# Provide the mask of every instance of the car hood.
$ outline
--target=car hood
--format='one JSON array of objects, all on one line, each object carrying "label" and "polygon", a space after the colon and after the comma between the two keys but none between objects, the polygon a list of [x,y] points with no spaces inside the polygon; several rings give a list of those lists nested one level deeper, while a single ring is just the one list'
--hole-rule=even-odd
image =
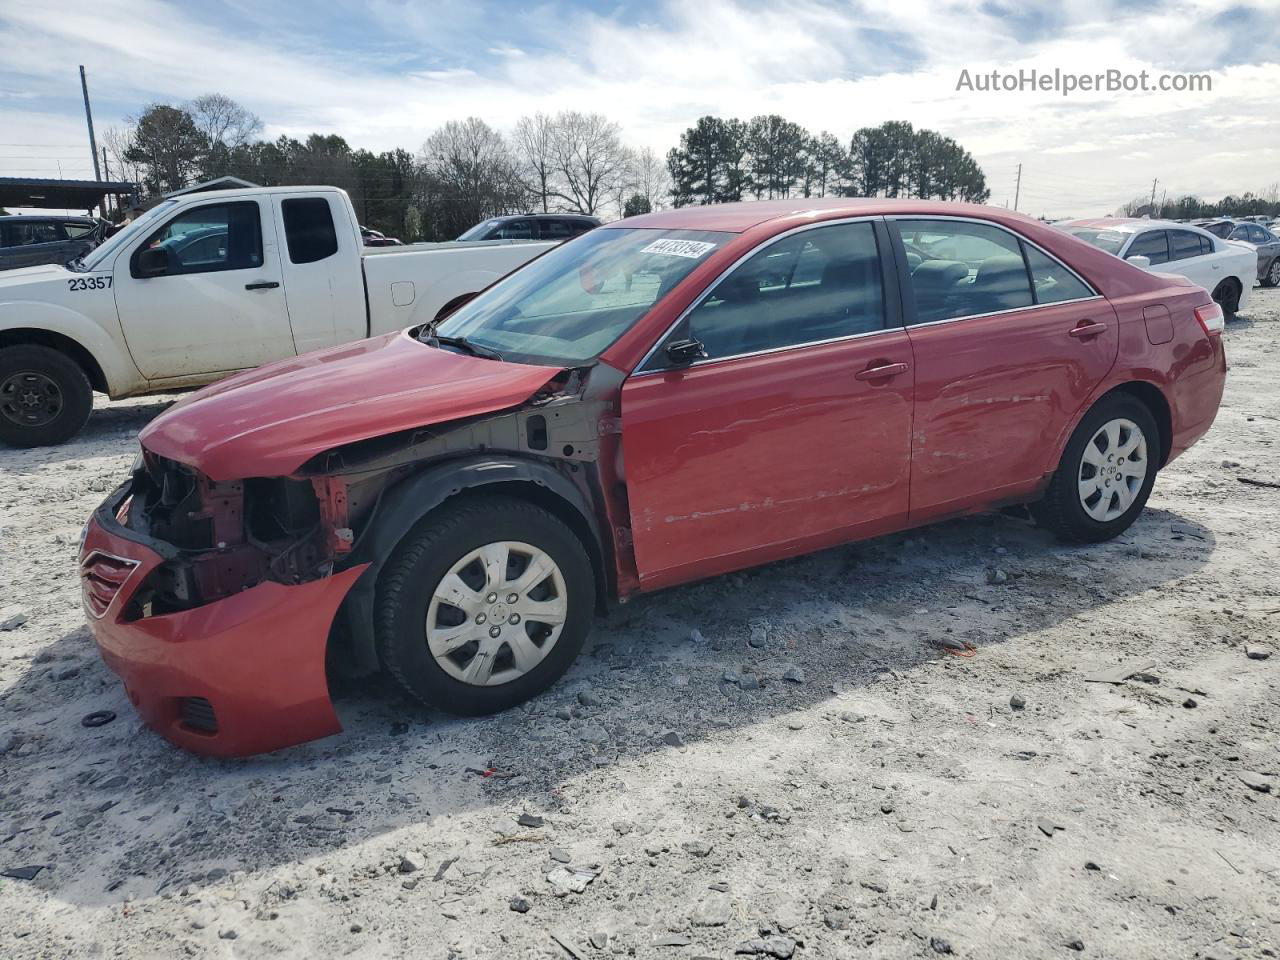
[{"label": "car hood", "polygon": [[18,288],[62,280],[74,275],[63,266],[55,263],[35,266],[4,270],[0,270],[0,300],[7,299],[19,294]]},{"label": "car hood", "polygon": [[557,368],[501,362],[427,346],[400,332],[303,355],[230,377],[184,398],[150,423],[139,436],[147,451],[189,465],[217,481],[291,474],[317,453],[360,440],[496,411],[521,404],[561,371]]}]

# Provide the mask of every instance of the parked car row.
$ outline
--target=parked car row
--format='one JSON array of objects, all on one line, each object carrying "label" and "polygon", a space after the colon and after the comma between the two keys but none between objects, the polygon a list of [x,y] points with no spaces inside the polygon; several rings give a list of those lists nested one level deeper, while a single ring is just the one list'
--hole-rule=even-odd
[{"label": "parked car row", "polygon": [[[1222,309],[1192,280],[1149,271],[1062,231],[998,208],[906,200],[804,199],[685,208],[615,222],[553,247],[450,312],[421,314],[414,325],[240,373],[181,400],[143,429],[137,465],[89,520],[79,557],[85,608],[100,650],[144,720],[167,738],[198,753],[242,756],[324,736],[341,729],[326,687],[326,665],[358,674],[383,670],[414,697],[465,715],[503,709],[539,693],[567,670],[583,646],[597,608],[642,593],[996,506],[1027,503],[1037,520],[1069,542],[1101,542],[1124,532],[1141,513],[1158,473],[1212,425],[1225,383]],[[290,316],[321,313],[297,269],[314,268],[324,290],[345,276],[323,266],[340,200],[321,190],[249,193],[234,202],[254,205],[228,231],[235,286],[283,275]],[[166,231],[176,207],[114,247],[115,268],[86,271],[124,285],[173,259],[149,238]],[[250,226],[259,212],[290,261],[269,266]],[[370,326],[386,275],[374,276],[373,263],[414,255],[389,251],[365,260]],[[355,314],[364,323],[366,306],[355,295],[324,327]],[[1166,251],[1190,241],[1161,228]],[[1122,254],[1137,230],[1117,230]],[[359,236],[348,219],[339,245]]]}]

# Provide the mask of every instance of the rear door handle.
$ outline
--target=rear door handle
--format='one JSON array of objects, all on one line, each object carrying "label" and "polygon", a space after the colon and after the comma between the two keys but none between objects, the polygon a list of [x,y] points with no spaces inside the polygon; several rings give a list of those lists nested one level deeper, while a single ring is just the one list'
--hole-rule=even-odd
[{"label": "rear door handle", "polygon": [[281,283],[274,281],[256,281],[245,285],[245,290],[274,289],[279,287]]},{"label": "rear door handle", "polygon": [[865,369],[855,374],[855,379],[864,381],[894,377],[907,372],[909,368],[906,363],[899,362]]},{"label": "rear door handle", "polygon": [[1096,322],[1090,322],[1076,326],[1069,331],[1069,336],[1079,339],[1087,338],[1101,334],[1107,330],[1107,324]]}]

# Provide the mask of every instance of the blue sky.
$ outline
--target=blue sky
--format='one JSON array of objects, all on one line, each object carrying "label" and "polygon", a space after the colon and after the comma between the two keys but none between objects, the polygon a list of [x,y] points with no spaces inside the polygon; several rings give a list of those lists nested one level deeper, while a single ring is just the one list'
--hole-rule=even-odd
[{"label": "blue sky", "polygon": [[[430,131],[447,120],[475,114],[504,129],[525,113],[566,109],[603,112],[621,124],[627,142],[665,152],[700,114],[742,117],[771,111],[846,139],[858,126],[902,118],[953,136],[974,153],[987,172],[995,203],[1012,201],[1016,166],[1023,163],[1022,210],[1036,214],[1100,214],[1149,189],[1153,176],[1172,194],[1262,191],[1280,179],[1280,33],[1262,4],[1209,0],[1031,3],[1021,0],[900,0],[888,5],[794,0],[785,4],[726,0],[631,3],[583,0],[538,3],[328,2],[98,0],[49,8],[10,2],[0,8],[0,175],[84,175],[90,171],[76,67],[85,63],[100,132],[153,101],[177,103],[212,90],[232,96],[263,117],[266,135],[336,132],[357,146],[417,150]],[[1210,71],[1213,92],[1145,95],[957,92],[958,72],[1020,69]]]}]

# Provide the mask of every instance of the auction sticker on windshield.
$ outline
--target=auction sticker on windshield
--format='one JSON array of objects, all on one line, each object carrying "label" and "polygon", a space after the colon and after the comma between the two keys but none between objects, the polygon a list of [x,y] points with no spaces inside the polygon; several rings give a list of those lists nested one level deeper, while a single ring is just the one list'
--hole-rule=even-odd
[{"label": "auction sticker on windshield", "polygon": [[654,241],[639,252],[643,253],[682,257],[693,259],[699,259],[709,251],[715,248],[716,244],[708,242],[670,238],[663,238]]}]

